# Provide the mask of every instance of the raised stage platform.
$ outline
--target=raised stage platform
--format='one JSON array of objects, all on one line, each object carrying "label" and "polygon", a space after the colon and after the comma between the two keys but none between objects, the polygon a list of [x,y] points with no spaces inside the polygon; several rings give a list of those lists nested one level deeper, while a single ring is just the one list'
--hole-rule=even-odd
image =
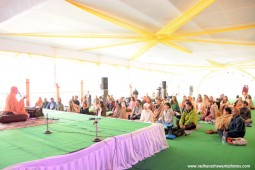
[{"label": "raised stage platform", "polygon": [[91,116],[73,113],[53,111],[49,111],[49,118],[60,118],[57,122],[48,125],[53,133],[49,135],[44,134],[46,127],[45,125],[41,125],[32,127],[9,130],[0,131],[0,148],[1,152],[0,157],[0,169],[45,169],[87,169],[91,170],[116,169],[126,169],[140,161],[164,149],[169,148],[164,133],[162,124],[152,124],[109,118],[102,118],[99,121],[99,135],[101,139],[105,139],[101,142],[97,143],[91,142],[95,137],[95,127],[93,124],[94,120],[88,120]]}]

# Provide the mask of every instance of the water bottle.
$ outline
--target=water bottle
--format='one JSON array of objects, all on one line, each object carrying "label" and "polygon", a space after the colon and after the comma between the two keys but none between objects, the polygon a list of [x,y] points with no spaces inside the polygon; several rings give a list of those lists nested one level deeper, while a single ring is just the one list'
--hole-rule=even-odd
[{"label": "water bottle", "polygon": [[226,137],[223,133],[222,140],[222,144],[225,145],[226,143]]}]

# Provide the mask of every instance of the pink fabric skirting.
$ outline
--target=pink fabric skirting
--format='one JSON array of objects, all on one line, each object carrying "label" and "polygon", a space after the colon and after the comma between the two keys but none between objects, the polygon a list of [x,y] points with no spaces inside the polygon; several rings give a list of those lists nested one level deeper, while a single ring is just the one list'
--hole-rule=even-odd
[{"label": "pink fabric skirting", "polygon": [[56,156],[34,161],[22,163],[12,166],[5,168],[7,170],[73,170],[111,170],[128,169],[133,165],[146,158],[151,156],[160,151],[169,147],[165,137],[164,130],[162,124],[154,124],[150,126],[130,133],[105,139],[104,141],[95,144],[89,147],[79,151],[72,153],[64,155]]}]

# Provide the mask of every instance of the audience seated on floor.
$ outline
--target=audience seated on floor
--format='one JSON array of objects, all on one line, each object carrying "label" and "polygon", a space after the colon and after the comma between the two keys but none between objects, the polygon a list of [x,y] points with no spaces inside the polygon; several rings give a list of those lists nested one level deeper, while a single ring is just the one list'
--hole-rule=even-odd
[{"label": "audience seated on floor", "polygon": [[[212,113],[209,111],[211,111],[210,108],[212,104],[210,103],[213,103],[209,101],[207,104],[209,104],[205,107],[206,109],[205,110],[205,114],[200,117],[201,122],[202,121],[205,121],[206,116],[208,119],[210,114]],[[211,117],[213,115],[210,116]]]},{"label": "audience seated on floor", "polygon": [[248,103],[249,108],[253,110],[255,109],[255,105],[254,107],[252,100],[251,95],[247,95],[246,100]]},{"label": "audience seated on floor", "polygon": [[172,96],[170,103],[171,107],[174,113],[175,112],[176,112],[180,114],[180,109],[176,96]]},{"label": "audience seated on floor", "polygon": [[123,116],[123,111],[121,103],[119,101],[115,101],[115,109],[114,107],[113,111],[109,116],[113,117],[114,118],[122,118]]},{"label": "audience seated on floor", "polygon": [[223,114],[224,110],[225,107],[229,107],[230,103],[229,104],[228,97],[226,96],[224,96],[221,101],[220,104],[220,108],[221,116]]},{"label": "audience seated on floor", "polygon": [[198,121],[198,115],[194,109],[194,108],[191,102],[189,101],[187,101],[185,105],[185,109],[183,110],[180,120],[178,125],[177,123],[177,127],[180,128],[185,129],[183,130],[188,130],[195,129]]},{"label": "audience seated on floor", "polygon": [[219,111],[220,109],[220,101],[221,103],[220,98],[216,98],[215,103],[217,106]]},{"label": "audience seated on floor", "polygon": [[243,106],[243,102],[242,97],[239,97],[239,98],[235,104],[234,108],[235,107],[237,109],[239,109]]},{"label": "audience seated on floor", "polygon": [[87,94],[85,96],[87,100],[88,105],[89,107],[92,106],[92,102],[91,104],[92,100],[92,97],[89,91],[87,91]]},{"label": "audience seated on floor", "polygon": [[96,96],[94,100],[93,107],[94,114],[96,114],[96,110],[98,110],[99,106],[99,98]]},{"label": "audience seated on floor", "polygon": [[184,103],[184,106],[182,108],[181,107],[180,114],[177,112],[175,112],[176,120],[176,124],[179,124],[179,120],[180,120],[182,114],[186,107],[186,103],[191,101],[188,100],[187,98]]},{"label": "audience seated on floor", "polygon": [[243,138],[245,134],[245,123],[241,116],[240,117],[240,113],[239,109],[234,108],[232,112],[233,118],[232,118],[228,127],[223,133],[224,137],[225,135],[227,140],[228,137],[233,138],[239,138],[239,137]]},{"label": "audience seated on floor", "polygon": [[186,96],[183,96],[182,102],[180,104],[180,108],[181,114],[184,109],[186,104],[187,98]]},{"label": "audience seated on floor", "polygon": [[162,123],[163,124],[165,129],[167,129],[172,128],[174,124],[173,123],[173,117],[174,113],[172,109],[171,110],[171,106],[170,103],[165,103],[164,105],[164,109],[162,115],[163,116],[159,118],[157,122],[160,123]]},{"label": "audience seated on floor", "polygon": [[211,99],[211,101],[215,101],[214,100],[213,96],[210,96],[209,98],[209,102]]},{"label": "audience seated on floor", "polygon": [[146,96],[146,103],[150,104],[149,105],[149,109],[154,113],[155,108],[153,103],[150,97],[148,96]]},{"label": "audience seated on floor", "polygon": [[47,108],[48,103],[49,103],[47,99],[48,98],[44,98],[43,105],[42,103],[42,108]]},{"label": "audience seated on floor", "polygon": [[69,112],[80,113],[80,107],[78,105],[74,104],[73,100],[71,99],[69,102],[69,104],[67,110]]},{"label": "audience seated on floor", "polygon": [[198,114],[200,114],[205,115],[206,111],[205,103],[203,101],[202,97],[198,97],[196,104],[196,110]]},{"label": "audience seated on floor", "polygon": [[222,139],[223,132],[227,129],[228,129],[230,122],[232,118],[233,117],[231,108],[229,107],[225,107],[223,111],[223,115],[221,116],[216,118],[215,123],[215,128],[217,131],[217,132]]},{"label": "audience seated on floor", "polygon": [[86,100],[83,102],[81,109],[80,110],[81,115],[82,114],[90,114],[89,111],[89,107]]},{"label": "audience seated on floor", "polygon": [[143,96],[141,100],[142,104],[141,102],[142,107],[146,102],[147,98],[147,96]]},{"label": "audience seated on floor", "polygon": [[57,105],[56,106],[56,110],[60,111],[64,111],[64,104],[63,106],[61,98],[58,98]]},{"label": "audience seated on floor", "polygon": [[0,118],[0,122],[3,123],[8,123],[12,122],[25,121],[29,116],[25,108],[24,100],[26,97],[24,96],[19,102],[16,97],[16,96],[19,92],[18,93],[18,88],[14,86],[15,87],[11,87],[11,91],[10,92],[7,96],[6,101],[5,108],[3,112],[1,117]]},{"label": "audience seated on floor", "polygon": [[154,107],[155,108],[153,114],[153,122],[159,121],[157,120],[162,117],[162,114],[164,110],[164,106],[162,102],[161,98],[156,98],[156,103]]},{"label": "audience seated on floor", "polygon": [[237,94],[236,99],[233,105],[235,107],[237,103],[239,100],[239,94],[238,96]]},{"label": "audience seated on floor", "polygon": [[208,115],[204,117],[206,118],[204,119],[206,122],[210,122],[214,121],[217,116],[218,108],[214,101],[210,100],[208,104],[209,104],[207,110]]},{"label": "audience seated on floor", "polygon": [[163,104],[168,103],[169,103],[169,101],[167,97],[168,96],[164,96],[164,99],[162,101]]},{"label": "audience seated on floor", "polygon": [[115,102],[110,96],[107,101],[107,109],[108,111],[112,111],[115,106],[115,104],[114,106]]},{"label": "audience seated on floor", "polygon": [[79,107],[80,105],[80,101],[78,100],[78,96],[76,96],[78,95],[74,96],[74,101],[73,99],[74,104],[78,105]]},{"label": "audience seated on floor", "polygon": [[126,111],[127,107],[126,102],[124,98],[125,97],[121,97],[119,101],[121,105],[121,108]]},{"label": "audience seated on floor", "polygon": [[153,113],[152,112],[149,108],[150,108],[150,105],[147,103],[146,102],[143,106],[143,109],[141,113],[140,121],[143,122],[152,122],[153,117]]},{"label": "audience seated on floor", "polygon": [[136,104],[135,99],[134,97],[131,97],[130,100],[127,110],[128,110],[132,111]]},{"label": "audience seated on floor", "polygon": [[106,106],[105,106],[103,101],[100,101],[98,109],[95,111],[95,114],[100,117],[102,116],[106,116]]},{"label": "audience seated on floor", "polygon": [[43,102],[42,98],[40,97],[39,97],[35,105],[35,107],[42,108]]},{"label": "audience seated on floor", "polygon": [[206,95],[205,94],[203,100],[204,104],[205,108],[207,106],[209,101],[209,97]]},{"label": "audience seated on floor", "polygon": [[141,101],[140,100],[136,100],[135,105],[135,106],[132,110],[131,115],[129,117],[131,120],[140,119],[141,115],[141,113],[143,109],[141,105]]},{"label": "audience seated on floor", "polygon": [[252,122],[251,116],[251,112],[248,106],[248,102],[246,101],[244,101],[242,107],[240,109],[240,115],[244,120],[246,125],[250,126]]},{"label": "audience seated on floor", "polygon": [[55,110],[56,110],[56,105],[57,105],[55,101],[54,102],[54,98],[51,98],[50,101],[47,106],[46,109]]}]

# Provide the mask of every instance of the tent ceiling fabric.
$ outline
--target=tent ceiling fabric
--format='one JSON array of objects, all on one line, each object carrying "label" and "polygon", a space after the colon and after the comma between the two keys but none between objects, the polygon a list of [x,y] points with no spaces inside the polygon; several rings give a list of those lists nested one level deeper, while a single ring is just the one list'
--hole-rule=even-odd
[{"label": "tent ceiling fabric", "polygon": [[[110,1],[106,0],[61,0],[25,1],[30,3],[26,4],[12,0],[0,0],[0,14],[8,9],[12,8],[12,14],[5,13],[5,17],[0,17],[0,37],[1,39],[53,47],[65,50],[75,51],[86,54],[89,53],[102,57],[106,56],[111,57],[113,61],[120,59],[131,64],[134,60],[141,63],[157,64],[164,71],[171,71],[171,67],[189,68],[193,69],[198,68],[206,69],[231,67],[232,68],[243,69],[247,68],[254,69],[255,59],[255,0],[149,0],[141,0],[137,1],[123,0]],[[5,44],[1,45],[0,50],[5,50]],[[86,55],[84,55],[84,60],[86,60]]]}]

